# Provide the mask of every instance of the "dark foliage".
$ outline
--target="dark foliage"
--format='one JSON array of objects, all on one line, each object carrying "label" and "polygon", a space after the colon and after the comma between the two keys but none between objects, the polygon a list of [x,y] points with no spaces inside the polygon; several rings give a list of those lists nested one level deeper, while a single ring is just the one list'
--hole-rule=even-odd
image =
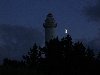
[{"label": "dark foliage", "polygon": [[39,58],[38,54],[39,56],[38,52],[39,52],[38,48],[36,44],[35,43],[32,49],[31,48],[27,55],[23,56],[24,60],[25,60],[25,64],[29,67],[33,68],[34,66],[36,68],[39,62],[38,60]]},{"label": "dark foliage", "polygon": [[[99,75],[100,73],[99,74],[100,64],[100,52],[97,57],[95,55],[93,51],[93,50],[88,47],[88,48],[85,47],[82,42],[78,41],[80,42],[75,42],[75,43],[73,42],[71,37],[72,36],[68,35],[65,37],[60,40],[59,41],[58,37],[46,43],[45,47],[38,47],[35,43],[34,45],[27,54],[23,56],[23,61],[20,61],[20,62],[16,60],[4,59],[4,62],[2,66],[1,67],[1,68],[5,68],[2,70],[5,71],[5,69],[10,68],[12,72],[14,69],[15,71],[13,72],[17,71],[19,75],[22,73],[24,75],[29,75],[30,72],[30,75],[40,75],[38,74],[43,75],[41,74],[46,75],[92,75],[90,74]],[[20,72],[19,70],[20,68]]]}]

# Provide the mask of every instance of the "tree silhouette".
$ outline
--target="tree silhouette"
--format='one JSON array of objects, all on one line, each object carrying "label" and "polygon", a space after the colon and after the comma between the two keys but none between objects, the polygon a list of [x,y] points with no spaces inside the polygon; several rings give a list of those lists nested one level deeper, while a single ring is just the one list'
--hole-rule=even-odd
[{"label": "tree silhouette", "polygon": [[[4,59],[3,65],[7,67],[11,67],[14,68],[19,67],[20,69],[20,66],[24,66],[25,69],[23,71],[25,72],[26,70],[30,73],[34,71],[35,71],[38,73],[34,75],[37,75],[39,73],[45,75],[70,75],[68,74],[73,75],[88,75],[92,74],[97,75],[97,73],[100,74],[99,70],[100,69],[100,58],[100,53],[99,53],[96,58],[95,55],[92,49],[88,47],[88,48],[84,46],[84,45],[81,41],[75,42],[73,42],[72,38],[69,34],[65,37],[64,37],[60,40],[59,41],[58,37],[50,40],[48,43],[47,41],[44,47],[40,47],[36,45],[36,42],[33,46],[28,53],[29,54],[24,55],[23,58],[24,60],[20,62],[16,60]],[[30,74],[32,75],[34,73]],[[98,70],[97,68],[98,68],[99,68]],[[13,70],[12,68],[11,70]]]},{"label": "tree silhouette", "polygon": [[29,67],[33,68],[34,67],[35,69],[38,63],[39,55],[38,51],[39,53],[38,46],[37,47],[36,42],[33,46],[33,48],[31,48],[27,55],[23,56],[25,64]]},{"label": "tree silhouette", "polygon": [[63,61],[63,50],[61,50],[61,45],[59,39],[58,41],[58,37],[52,40],[50,40],[50,42],[46,44],[46,48],[45,52],[46,58],[46,63],[49,70],[50,72],[50,70],[54,70],[55,68],[55,70],[60,69]]},{"label": "tree silhouette", "polygon": [[[38,67],[40,70],[44,70],[48,72],[49,74],[56,73],[54,74],[58,73],[61,74],[59,73],[64,74],[62,73],[69,74],[67,73],[74,74],[79,74],[77,75],[84,74],[82,75],[87,74],[88,74],[92,71],[95,69],[93,69],[95,65],[94,62],[95,61],[94,58],[94,54],[93,50],[89,49],[91,48],[86,48],[83,44],[82,42],[75,42],[75,44],[72,40],[71,36],[70,35],[66,35],[68,36],[64,37],[60,40],[59,41],[58,37],[53,39],[48,42],[47,41],[45,46],[41,48],[42,47],[37,47],[37,46],[35,43],[32,49],[29,50],[31,51],[27,53],[29,54],[24,57],[26,64],[30,65],[32,67],[33,65],[36,69],[37,66],[35,65],[38,65]],[[44,54],[44,58],[43,56]]]}]

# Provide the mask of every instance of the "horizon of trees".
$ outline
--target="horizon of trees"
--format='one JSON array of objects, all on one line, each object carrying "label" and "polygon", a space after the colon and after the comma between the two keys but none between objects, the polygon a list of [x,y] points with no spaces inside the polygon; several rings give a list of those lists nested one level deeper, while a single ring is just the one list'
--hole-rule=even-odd
[{"label": "horizon of trees", "polygon": [[[19,61],[17,60],[13,60],[6,58],[4,59],[3,63],[0,68],[0,74],[2,70],[4,73],[4,71],[15,72],[17,71],[19,73],[15,75],[19,75],[21,73],[24,75],[28,75],[30,72],[30,75],[34,74],[35,75],[43,75],[41,74],[46,75],[91,75],[89,74],[99,75],[100,73],[99,71],[100,67],[100,53],[97,54],[99,55],[95,55],[93,50],[91,48],[87,47],[85,47],[81,41],[75,42],[73,42],[72,38],[69,34],[65,37],[63,37],[63,38],[59,40],[59,38],[57,37],[52,40],[51,39],[48,43],[47,41],[44,47],[37,46],[36,42],[31,49],[30,47],[30,49],[29,52],[25,55],[21,56],[23,57],[23,60]],[[11,72],[10,74],[12,75]]]}]

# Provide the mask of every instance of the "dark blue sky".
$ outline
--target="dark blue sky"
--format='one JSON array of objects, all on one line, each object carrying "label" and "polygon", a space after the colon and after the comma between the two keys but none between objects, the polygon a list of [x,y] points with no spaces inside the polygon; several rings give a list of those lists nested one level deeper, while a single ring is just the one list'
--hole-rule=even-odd
[{"label": "dark blue sky", "polygon": [[90,4],[94,4],[94,1],[91,2],[91,0],[0,0],[0,23],[3,24],[12,24],[16,25],[31,26],[34,28],[39,28],[40,30],[43,29],[42,25],[45,19],[46,15],[50,12],[52,12],[53,13],[56,20],[58,24],[58,32],[59,36],[62,35],[64,35],[64,29],[67,28],[69,33],[74,37],[77,38],[84,38],[88,39],[93,38],[95,37],[98,31],[98,25],[97,27],[96,23],[90,22],[88,22],[88,20],[84,14],[84,11],[83,10],[86,5]]},{"label": "dark blue sky", "polygon": [[[43,23],[46,17],[46,16],[49,12],[53,13],[55,19],[58,25],[57,29],[57,33],[59,37],[65,36],[66,34],[64,33],[66,28],[67,30],[68,28],[68,32],[74,39],[87,40],[93,42],[94,42],[99,45],[100,44],[100,40],[99,38],[100,36],[99,34],[100,30],[100,23],[98,19],[100,19],[100,17],[98,17],[100,14],[100,9],[98,8],[100,4],[100,1],[99,3],[95,3],[99,0],[0,0],[0,24],[1,28],[0,32],[4,35],[0,35],[2,37],[6,37],[6,39],[2,38],[0,40],[4,41],[2,42],[0,42],[2,49],[2,43],[5,48],[7,46],[4,46],[8,43],[4,40],[8,40],[11,44],[12,46],[12,42],[15,43],[17,42],[14,40],[20,41],[19,38],[23,40],[24,41],[18,42],[17,43],[17,44],[21,43],[21,46],[25,46],[30,47],[34,41],[34,39],[38,41],[40,38],[38,37],[42,37],[44,40],[44,32]],[[13,49],[19,50],[15,48],[20,48],[20,45],[19,45],[15,47]],[[29,43],[32,39],[32,41],[30,44],[30,46],[27,46],[28,45],[24,43]],[[14,41],[10,41],[13,39],[9,39],[7,38],[12,38],[13,36]],[[13,57],[15,57],[13,52],[12,51]],[[33,29],[30,31],[31,26]],[[9,49],[13,48],[12,47],[8,46],[10,47]],[[2,25],[2,24],[6,24],[7,25]],[[26,31],[24,34],[23,31]],[[30,41],[30,37],[32,37],[31,39]],[[8,57],[10,54],[9,52]],[[29,38],[26,37],[29,36]],[[10,33],[9,31],[10,29]],[[33,32],[33,36],[32,34]],[[99,40],[99,42],[97,41]],[[3,43],[7,43],[5,44]],[[20,51],[19,52],[20,54]]]}]

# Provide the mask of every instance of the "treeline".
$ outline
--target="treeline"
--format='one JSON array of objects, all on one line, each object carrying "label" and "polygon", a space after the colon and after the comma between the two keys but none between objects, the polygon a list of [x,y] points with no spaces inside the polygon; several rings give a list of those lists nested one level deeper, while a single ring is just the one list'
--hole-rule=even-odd
[{"label": "treeline", "polygon": [[4,70],[5,71],[11,74],[16,73],[15,75],[21,75],[19,74],[28,75],[59,75],[89,75],[93,74],[96,75],[100,75],[100,71],[99,73],[100,67],[100,53],[97,55],[94,54],[93,50],[88,47],[85,47],[82,42],[78,41],[79,42],[73,42],[71,37],[72,36],[68,35],[59,40],[58,37],[54,39],[49,41],[48,43],[47,41],[44,47],[37,46],[35,43],[33,46],[27,54],[23,56],[23,60],[22,61],[12,60],[6,58],[5,60],[4,58],[3,64],[1,66],[0,72],[5,74]]}]

